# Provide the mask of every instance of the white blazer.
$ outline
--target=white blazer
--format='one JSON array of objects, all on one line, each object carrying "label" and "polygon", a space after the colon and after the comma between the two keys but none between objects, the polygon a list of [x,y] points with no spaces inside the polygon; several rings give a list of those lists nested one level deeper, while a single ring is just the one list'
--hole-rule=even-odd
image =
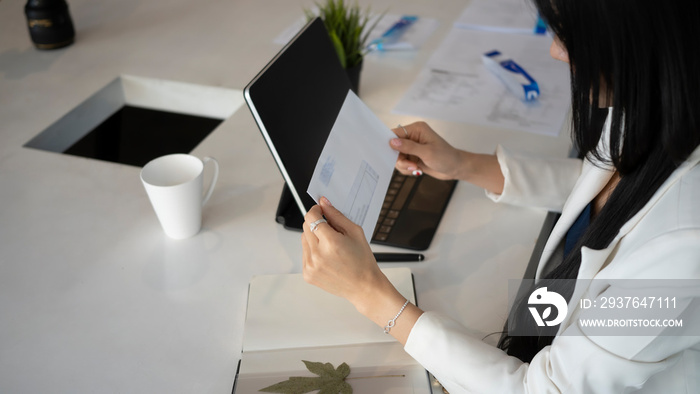
[{"label": "white blazer", "polygon": [[[580,327],[576,318],[580,314],[579,301],[583,296],[589,299],[616,292],[613,284],[604,285],[608,279],[700,279],[700,151],[699,147],[668,179],[641,210],[623,226],[608,248],[601,250],[583,249],[578,279],[596,279],[597,287],[576,288],[569,304],[569,312],[552,344],[541,350],[528,365],[502,351],[466,334],[464,327],[448,317],[428,311],[421,316],[410,333],[405,349],[440,381],[451,394],[468,393],[700,393],[700,336],[586,336],[586,329]],[[609,181],[613,171],[593,165],[589,160],[552,160],[517,158],[499,147],[497,155],[506,180],[503,194],[491,197],[496,201],[559,210],[563,212],[546,244],[537,272],[537,277],[570,227],[583,209]],[[687,289],[687,301],[700,302],[700,287]]]}]

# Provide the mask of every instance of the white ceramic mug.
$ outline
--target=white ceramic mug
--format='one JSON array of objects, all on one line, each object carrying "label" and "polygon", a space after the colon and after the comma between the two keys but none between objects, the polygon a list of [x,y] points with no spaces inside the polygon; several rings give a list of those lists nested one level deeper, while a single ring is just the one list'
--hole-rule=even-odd
[{"label": "white ceramic mug", "polygon": [[[189,154],[171,154],[154,159],[144,166],[140,176],[153,207],[166,235],[175,239],[181,239],[190,237],[198,233],[201,227],[202,219],[202,207],[210,198],[218,177],[219,168],[218,163],[214,158],[206,157],[202,160]],[[205,194],[203,194],[203,171],[206,163],[214,163],[214,174],[210,185]]]}]

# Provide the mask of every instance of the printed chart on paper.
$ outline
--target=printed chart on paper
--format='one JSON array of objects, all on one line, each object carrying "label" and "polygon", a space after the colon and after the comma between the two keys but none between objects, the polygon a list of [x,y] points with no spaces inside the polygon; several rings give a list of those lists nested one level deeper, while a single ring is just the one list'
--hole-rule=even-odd
[{"label": "printed chart on paper", "polygon": [[363,160],[351,189],[350,193],[346,201],[348,205],[345,210],[349,219],[355,223],[360,225],[364,224],[365,219],[373,196],[378,184],[379,176],[376,172],[367,162]]},{"label": "printed chart on paper", "polygon": [[324,196],[349,219],[354,223],[362,227],[367,241],[371,239],[391,177],[398,153],[390,148],[389,141],[396,136],[390,131],[353,92],[349,91],[318,160],[307,190],[308,194],[317,202]]}]

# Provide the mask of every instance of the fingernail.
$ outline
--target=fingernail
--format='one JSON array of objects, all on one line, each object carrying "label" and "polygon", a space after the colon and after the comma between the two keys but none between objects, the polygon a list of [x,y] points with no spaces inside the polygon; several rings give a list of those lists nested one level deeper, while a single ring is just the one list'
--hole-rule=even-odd
[{"label": "fingernail", "polygon": [[398,138],[395,138],[391,139],[390,143],[392,146],[399,147],[402,145],[402,141]]},{"label": "fingernail", "polygon": [[412,175],[415,176],[420,176],[424,173],[420,170],[416,169],[417,170],[413,170]]},{"label": "fingernail", "polygon": [[414,172],[414,176],[415,175],[415,171],[417,171],[417,167],[413,166],[410,166],[406,168],[408,169],[406,170]]},{"label": "fingernail", "polygon": [[321,204],[321,205],[330,206],[332,206],[331,202],[324,196],[323,198],[322,196],[320,200]]}]

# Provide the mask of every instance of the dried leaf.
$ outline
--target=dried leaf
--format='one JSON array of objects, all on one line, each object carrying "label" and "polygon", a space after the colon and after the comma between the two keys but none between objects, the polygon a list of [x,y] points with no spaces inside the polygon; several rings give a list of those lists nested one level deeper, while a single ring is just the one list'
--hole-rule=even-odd
[{"label": "dried leaf", "polygon": [[353,392],[352,387],[348,383],[344,381],[340,381],[331,385],[324,386],[317,394],[352,394]]},{"label": "dried leaf", "polygon": [[350,367],[345,363],[340,364],[336,370],[331,363],[324,363],[302,360],[310,372],[314,373],[318,377],[291,377],[287,380],[258,390],[262,392],[289,394],[302,394],[311,392],[316,390],[320,390],[317,394],[352,394],[352,387],[344,380],[350,374]]},{"label": "dried leaf", "polygon": [[336,371],[339,375],[340,376],[344,379],[350,374],[350,368],[348,364],[344,363],[340,364],[336,370]]},{"label": "dried leaf", "polygon": [[334,375],[335,369],[332,364],[328,363],[313,362],[304,360],[302,360],[306,366],[309,371],[319,376],[324,377],[333,377]]},{"label": "dried leaf", "polygon": [[296,394],[308,393],[312,391],[321,389],[322,387],[321,383],[318,378],[308,377],[290,377],[289,379],[275,384],[259,390],[261,392],[275,393]]}]

